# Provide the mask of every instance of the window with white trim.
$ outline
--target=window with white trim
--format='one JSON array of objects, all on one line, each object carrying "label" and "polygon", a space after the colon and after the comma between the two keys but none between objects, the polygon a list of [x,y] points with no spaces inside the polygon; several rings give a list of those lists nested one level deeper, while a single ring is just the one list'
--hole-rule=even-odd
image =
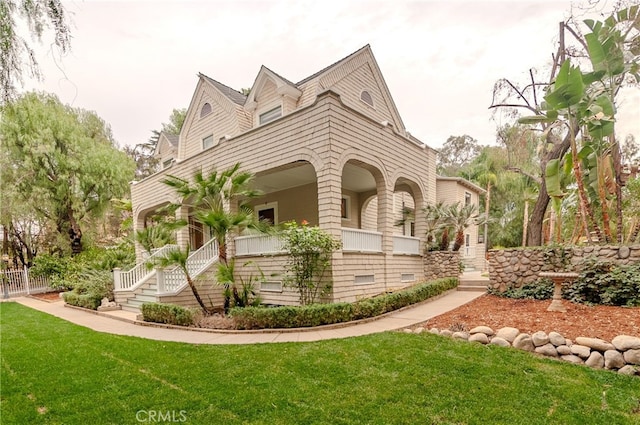
[{"label": "window with white trim", "polygon": [[174,158],[170,158],[168,159],[163,161],[162,164],[162,168],[165,169],[171,166],[174,160],[172,159]]},{"label": "window with white trim", "polygon": [[255,207],[255,211],[258,219],[262,221],[269,221],[273,225],[278,224],[278,211],[277,202],[273,202],[260,205]]},{"label": "window with white trim", "polygon": [[361,93],[360,98],[363,102],[372,107],[374,107],[374,104],[372,95],[367,90],[363,90]]},{"label": "window with white trim", "polygon": [[274,120],[282,116],[282,108],[281,106],[277,106],[277,107],[265,112],[260,114],[259,117],[259,123],[260,125],[265,124]]},{"label": "window with white trim", "polygon": [[201,109],[200,116],[201,119],[212,112],[212,107],[210,103],[204,103]]},{"label": "window with white trim", "polygon": [[470,205],[472,201],[472,197],[471,193],[467,192],[465,192],[465,206],[466,206]]},{"label": "window with white trim", "polygon": [[202,149],[204,150],[210,148],[214,146],[214,140],[213,135],[211,135],[204,137],[202,140]]}]

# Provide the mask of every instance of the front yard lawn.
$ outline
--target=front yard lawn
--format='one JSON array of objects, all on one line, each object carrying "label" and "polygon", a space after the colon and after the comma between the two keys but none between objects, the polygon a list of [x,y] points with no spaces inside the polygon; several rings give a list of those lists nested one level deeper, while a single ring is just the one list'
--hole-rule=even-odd
[{"label": "front yard lawn", "polygon": [[478,424],[497,423],[520,424],[640,424],[640,379],[536,357],[520,351],[494,346],[483,346],[427,334],[384,333],[363,337],[307,343],[224,346],[191,345],[98,333],[14,303],[1,303],[0,307],[1,379],[0,424],[125,424],[169,422],[195,424]]}]

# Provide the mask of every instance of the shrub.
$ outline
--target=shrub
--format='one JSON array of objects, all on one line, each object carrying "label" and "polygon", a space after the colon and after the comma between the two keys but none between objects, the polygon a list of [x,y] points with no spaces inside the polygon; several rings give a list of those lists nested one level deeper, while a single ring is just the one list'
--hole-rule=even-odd
[{"label": "shrub", "polygon": [[241,329],[288,328],[318,326],[322,325],[340,323],[377,316],[406,306],[420,302],[456,287],[458,282],[456,278],[447,278],[413,287],[393,293],[381,295],[352,303],[315,304],[304,306],[290,306],[269,308],[259,307],[233,308],[229,311],[236,323],[236,328]]},{"label": "shrub", "polygon": [[534,282],[523,285],[518,288],[510,288],[504,291],[500,291],[497,289],[489,288],[487,292],[490,294],[506,298],[519,299],[524,299],[547,300],[552,298],[554,290],[554,283],[549,279],[538,279]]},{"label": "shrub", "polygon": [[341,243],[323,230],[316,226],[309,226],[304,221],[299,227],[295,221],[285,223],[284,229],[281,233],[282,248],[289,253],[284,284],[287,286],[296,288],[300,296],[300,304],[305,305],[314,303],[318,297],[328,294],[331,288],[331,282],[325,279],[325,273],[330,267],[331,254],[341,247]]},{"label": "shrub", "polygon": [[79,307],[93,310],[97,310],[101,303],[102,298],[94,295],[96,294],[81,294],[74,292],[66,292],[62,294],[65,303]]},{"label": "shrub", "polygon": [[573,302],[587,304],[597,304],[623,306],[640,306],[640,264],[626,265],[620,265],[610,262],[593,259],[585,259],[582,264],[580,276],[571,286],[564,291],[564,297]]},{"label": "shrub", "polygon": [[101,304],[102,299],[106,297],[113,301],[113,280],[110,272],[99,270],[90,270],[80,273],[77,278],[77,281],[73,282],[74,289],[70,292],[63,293],[63,298],[66,303],[80,307],[96,310]]},{"label": "shrub", "polygon": [[151,303],[142,303],[141,310],[144,321],[151,322],[183,326],[191,326],[194,322],[194,316],[192,311],[181,306],[171,304]]}]

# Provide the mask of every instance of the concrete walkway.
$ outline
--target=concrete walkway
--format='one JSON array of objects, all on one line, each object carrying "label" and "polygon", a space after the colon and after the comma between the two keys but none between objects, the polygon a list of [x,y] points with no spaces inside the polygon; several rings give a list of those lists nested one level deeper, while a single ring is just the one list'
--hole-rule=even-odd
[{"label": "concrete walkway", "polygon": [[29,297],[16,298],[15,301],[23,305],[58,317],[68,321],[97,331],[119,335],[125,335],[157,340],[202,344],[244,344],[286,342],[306,342],[330,339],[352,337],[387,331],[398,330],[427,320],[463,305],[482,295],[482,292],[466,292],[453,290],[435,299],[388,314],[376,320],[306,329],[251,331],[219,331],[206,329],[177,329],[172,327],[157,326],[135,321],[135,313],[123,311],[102,312],[97,314],[65,306],[62,301],[52,303]]}]

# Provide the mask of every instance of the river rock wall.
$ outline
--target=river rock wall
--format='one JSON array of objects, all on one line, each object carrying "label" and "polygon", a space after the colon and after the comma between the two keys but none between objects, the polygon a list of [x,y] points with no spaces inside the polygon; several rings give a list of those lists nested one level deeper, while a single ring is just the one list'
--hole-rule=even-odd
[{"label": "river rock wall", "polygon": [[569,271],[580,272],[580,265],[586,258],[595,258],[602,261],[610,261],[619,264],[631,264],[640,262],[640,245],[633,246],[577,246],[555,247],[550,246],[531,248],[497,249],[489,250],[488,257],[490,280],[490,285],[495,289],[503,291],[509,288],[518,287],[533,282],[538,279],[538,272],[565,272]]}]

